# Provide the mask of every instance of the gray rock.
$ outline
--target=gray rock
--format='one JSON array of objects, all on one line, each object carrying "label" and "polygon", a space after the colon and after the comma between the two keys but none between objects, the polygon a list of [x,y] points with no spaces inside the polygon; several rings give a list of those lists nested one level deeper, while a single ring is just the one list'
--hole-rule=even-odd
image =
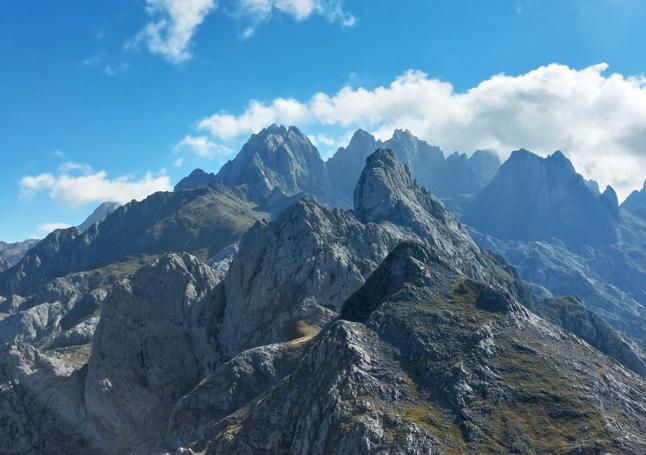
[{"label": "gray rock", "polygon": [[334,205],[336,197],[327,173],[326,167],[317,150],[303,133],[293,126],[288,129],[283,126],[272,125],[251,137],[234,160],[227,162],[217,174],[216,180],[230,187],[241,187],[249,199],[256,201],[265,201],[276,189],[288,197],[300,193],[313,196],[324,203]]},{"label": "gray rock", "polygon": [[118,284],[104,302],[104,308],[92,342],[92,355],[88,362],[87,376],[85,382],[84,399],[88,417],[114,441],[114,449],[132,448],[156,435],[176,402],[216,365],[220,363],[220,357],[209,340],[209,314],[217,310],[210,305],[218,280],[214,271],[188,254],[170,254],[162,257],[156,264],[141,269],[133,277]]},{"label": "gray rock", "polygon": [[[646,446],[641,434],[641,423],[646,416],[643,398],[646,383],[581,342],[525,310],[512,296],[456,274],[431,248],[408,243],[396,248],[365,284],[344,304],[343,316],[361,315],[359,323],[340,319],[325,327],[306,351],[295,370],[259,398],[215,424],[204,436],[186,448],[202,453],[407,453],[482,452],[499,443],[508,452],[523,446],[549,452],[566,447],[639,454]],[[474,333],[486,334],[490,353],[482,354],[482,334],[474,344]],[[485,306],[480,303],[482,294],[487,293]],[[541,429],[550,426],[548,437]],[[493,303],[502,298],[506,304]]]},{"label": "gray rock", "polygon": [[333,318],[343,301],[360,286],[396,243],[398,236],[374,224],[363,225],[349,212],[338,209],[327,209],[311,199],[306,198],[288,209],[271,223],[259,222],[242,237],[238,253],[233,260],[224,282],[226,305],[222,327],[219,337],[228,355],[233,356],[242,350],[261,345],[294,339],[319,329]]}]

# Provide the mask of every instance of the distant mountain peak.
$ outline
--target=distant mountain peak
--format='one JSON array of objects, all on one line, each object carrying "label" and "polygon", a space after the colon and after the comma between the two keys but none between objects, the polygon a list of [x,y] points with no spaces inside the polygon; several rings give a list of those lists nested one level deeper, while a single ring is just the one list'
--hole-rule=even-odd
[{"label": "distant mountain peak", "polygon": [[294,126],[288,128],[274,124],[251,136],[238,155],[223,166],[216,176],[217,180],[228,186],[241,188],[252,201],[263,201],[279,189],[286,197],[300,193],[316,196],[321,202],[328,203],[334,202],[334,194],[325,165],[318,152],[307,136]]},{"label": "distant mountain peak", "polygon": [[102,221],[115,210],[121,206],[118,202],[108,201],[101,204],[89,215],[85,221],[78,226],[78,229],[83,232],[90,228],[94,224]]},{"label": "distant mountain peak", "polygon": [[215,174],[206,172],[200,168],[195,168],[189,175],[185,177],[176,184],[173,191],[179,191],[197,188],[197,187],[209,184],[215,180]]},{"label": "distant mountain peak", "polygon": [[626,210],[646,220],[646,179],[641,190],[634,190],[626,199],[622,204],[621,208]]},{"label": "distant mountain peak", "polygon": [[545,240],[553,237],[577,243],[607,243],[617,240],[614,203],[616,196],[611,188],[602,196],[597,196],[563,153],[558,150],[544,159],[524,148],[513,152],[488,185],[477,195],[466,212],[464,220],[481,232],[508,240]]}]

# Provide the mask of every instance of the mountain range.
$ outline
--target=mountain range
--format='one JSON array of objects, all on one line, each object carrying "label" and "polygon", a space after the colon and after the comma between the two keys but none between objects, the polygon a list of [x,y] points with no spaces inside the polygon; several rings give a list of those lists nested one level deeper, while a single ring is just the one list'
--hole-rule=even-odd
[{"label": "mountain range", "polygon": [[[361,130],[327,162],[299,129],[271,126],[252,136],[240,153],[215,175],[197,169],[170,191],[121,206],[91,222],[85,230],[74,228],[52,232],[0,276],[0,453],[211,454],[304,453],[645,453],[646,365],[642,350],[644,323],[643,237],[646,222],[639,217],[643,190],[619,206],[612,190],[596,193],[560,152],[543,159],[526,151],[515,152],[502,166],[491,152],[449,156],[402,130],[383,143]],[[444,203],[461,208],[457,216]]]}]

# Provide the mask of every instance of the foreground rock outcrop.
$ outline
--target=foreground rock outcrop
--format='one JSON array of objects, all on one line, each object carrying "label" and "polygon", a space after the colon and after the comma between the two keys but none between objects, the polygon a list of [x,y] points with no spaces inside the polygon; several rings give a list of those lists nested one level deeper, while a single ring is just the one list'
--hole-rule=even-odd
[{"label": "foreground rock outcrop", "polygon": [[329,324],[312,342],[293,372],[257,399],[214,425],[191,449],[201,453],[408,453],[479,453],[493,449],[510,452],[563,451],[638,453],[646,449],[642,433],[646,410],[643,400],[646,385],[637,375],[626,371],[580,341],[531,314],[503,290],[482,285],[452,271],[432,248],[406,242],[394,250],[366,283],[344,305],[340,320]]}]

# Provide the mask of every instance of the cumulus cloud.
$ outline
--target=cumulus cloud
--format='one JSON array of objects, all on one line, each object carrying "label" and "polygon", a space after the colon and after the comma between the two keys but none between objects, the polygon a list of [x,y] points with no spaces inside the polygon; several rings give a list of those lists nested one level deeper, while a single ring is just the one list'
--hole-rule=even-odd
[{"label": "cumulus cloud", "polygon": [[66,223],[43,223],[38,226],[38,231],[41,237],[42,236],[46,236],[50,233],[56,230],[61,229],[66,229],[72,226]]},{"label": "cumulus cloud", "polygon": [[[244,24],[242,37],[247,38],[251,37],[259,25],[268,21],[276,14],[284,14],[299,22],[306,20],[313,16],[322,16],[330,22],[338,23],[345,27],[350,27],[356,23],[356,18],[344,9],[342,0],[222,0],[218,2],[214,0],[146,0],[146,12],[150,19],[139,33],[125,45],[129,49],[147,48],[151,53],[162,56],[172,63],[183,63],[191,58],[190,48],[193,37],[207,16],[216,10],[222,4],[225,14]],[[106,67],[106,73],[110,69],[114,74],[116,67]],[[94,64],[95,60],[89,59],[87,63]]]},{"label": "cumulus cloud", "polygon": [[579,70],[556,64],[551,64],[517,76],[498,74],[463,92],[457,92],[449,82],[432,78],[420,71],[408,71],[387,85],[370,89],[345,86],[334,94],[317,93],[307,100],[277,98],[268,104],[253,100],[239,116],[221,112],[199,121],[198,128],[211,134],[218,140],[232,140],[250,134],[271,123],[300,124],[313,129],[335,127],[345,130],[361,127],[368,129],[381,138],[389,136],[395,128],[404,128],[449,152],[456,150],[467,152],[480,148],[495,149],[504,159],[514,149],[524,147],[542,155],[561,149],[584,176],[598,180],[603,185],[610,184],[624,197],[633,189],[641,186],[646,173],[646,78],[607,73],[608,65],[603,63]]},{"label": "cumulus cloud", "polygon": [[29,199],[42,192],[47,192],[49,197],[65,206],[74,207],[81,207],[90,203],[101,203],[107,201],[114,201],[123,204],[135,199],[140,200],[157,191],[171,191],[172,187],[169,177],[163,174],[154,175],[148,171],[142,179],[137,180],[130,176],[123,176],[110,179],[105,171],[95,171],[90,166],[70,162],[62,164],[57,174],[45,173],[32,176],[24,176],[20,181],[20,194],[23,199]]},{"label": "cumulus cloud", "polygon": [[[234,154],[233,150],[221,144],[214,142],[205,136],[198,136],[186,135],[174,148],[176,152],[188,151],[197,155],[203,158],[212,159],[218,157],[223,158]],[[174,164],[178,166],[184,162],[179,160]]]},{"label": "cumulus cloud", "polygon": [[315,15],[322,16],[330,22],[340,23],[344,27],[352,27],[356,22],[356,18],[351,14],[345,11],[342,0],[238,0],[233,2],[229,11],[231,15],[247,23],[242,36],[248,38],[254,34],[257,27],[261,24],[271,19],[272,15],[278,13],[288,15],[298,22],[303,21]]},{"label": "cumulus cloud", "polygon": [[145,45],[151,53],[161,55],[173,63],[180,63],[187,60],[191,57],[189,49],[193,36],[208,14],[216,8],[215,0],[146,0],[146,12],[152,18],[127,46],[133,48]]}]

